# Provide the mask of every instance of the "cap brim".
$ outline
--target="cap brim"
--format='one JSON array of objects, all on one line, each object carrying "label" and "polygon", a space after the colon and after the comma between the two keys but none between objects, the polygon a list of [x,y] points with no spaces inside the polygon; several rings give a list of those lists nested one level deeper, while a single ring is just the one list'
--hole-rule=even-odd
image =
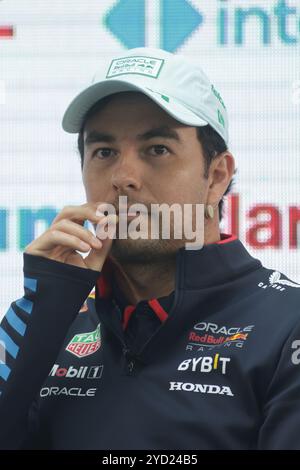
[{"label": "cap brim", "polygon": [[62,121],[62,126],[65,131],[69,133],[79,133],[81,129],[85,115],[90,108],[98,101],[106,96],[116,93],[126,91],[137,91],[141,92],[150,98],[175,119],[184,124],[194,126],[204,126],[209,123],[191,111],[177,100],[172,97],[166,97],[162,91],[151,90],[141,85],[134,84],[125,80],[110,79],[99,82],[92,85],[76,96],[65,111]]}]

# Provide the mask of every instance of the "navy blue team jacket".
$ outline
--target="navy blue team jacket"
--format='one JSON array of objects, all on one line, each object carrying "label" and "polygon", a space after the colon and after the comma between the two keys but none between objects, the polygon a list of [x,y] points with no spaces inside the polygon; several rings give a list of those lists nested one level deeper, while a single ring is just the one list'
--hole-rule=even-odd
[{"label": "navy blue team jacket", "polygon": [[5,355],[0,366],[0,448],[5,449],[154,449],[163,450],[198,449],[300,449],[300,285],[290,280],[281,272],[263,267],[260,261],[251,256],[239,239],[223,234],[220,242],[206,245],[200,250],[177,250],[175,290],[165,297],[140,301],[137,305],[130,306],[114,282],[108,259],[102,272],[77,267],[24,253],[24,297],[12,302],[0,325],[1,356]]}]

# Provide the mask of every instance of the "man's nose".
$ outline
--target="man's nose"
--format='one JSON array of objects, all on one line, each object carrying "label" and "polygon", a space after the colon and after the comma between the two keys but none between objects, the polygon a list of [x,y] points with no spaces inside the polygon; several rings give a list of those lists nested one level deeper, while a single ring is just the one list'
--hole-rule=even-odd
[{"label": "man's nose", "polygon": [[141,172],[140,163],[138,162],[138,158],[132,155],[128,156],[125,155],[120,158],[115,167],[113,171],[111,181],[113,186],[115,190],[121,193],[125,191],[132,190],[137,190],[141,189],[141,180],[142,176]]}]

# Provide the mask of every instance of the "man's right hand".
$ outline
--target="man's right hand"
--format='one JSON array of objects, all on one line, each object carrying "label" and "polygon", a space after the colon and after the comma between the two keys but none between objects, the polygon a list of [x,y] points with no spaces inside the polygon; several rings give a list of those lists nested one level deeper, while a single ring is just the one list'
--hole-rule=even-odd
[{"label": "man's right hand", "polygon": [[[56,216],[51,225],[45,232],[26,246],[24,252],[28,254],[45,257],[53,260],[83,268],[101,271],[106,258],[110,250],[113,241],[112,236],[102,240],[93,235],[93,233],[83,227],[85,220],[89,220],[93,223],[106,225],[108,222],[115,227],[117,222],[117,216],[109,215],[106,217],[103,215],[96,215],[97,207],[102,203],[88,203],[78,206],[65,206],[60,213]],[[91,251],[84,259],[76,250],[83,252]]]}]

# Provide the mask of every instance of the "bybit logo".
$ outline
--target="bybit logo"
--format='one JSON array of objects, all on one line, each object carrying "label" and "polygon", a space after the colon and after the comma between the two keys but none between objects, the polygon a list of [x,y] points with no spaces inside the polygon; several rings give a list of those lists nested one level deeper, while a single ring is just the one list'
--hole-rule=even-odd
[{"label": "bybit logo", "polygon": [[227,369],[227,365],[231,359],[227,357],[220,357],[220,354],[216,353],[214,357],[208,356],[187,359],[180,363],[177,370],[184,371],[190,370],[193,371],[197,371],[207,373],[209,373],[215,370],[220,370],[222,374],[226,374]]}]

